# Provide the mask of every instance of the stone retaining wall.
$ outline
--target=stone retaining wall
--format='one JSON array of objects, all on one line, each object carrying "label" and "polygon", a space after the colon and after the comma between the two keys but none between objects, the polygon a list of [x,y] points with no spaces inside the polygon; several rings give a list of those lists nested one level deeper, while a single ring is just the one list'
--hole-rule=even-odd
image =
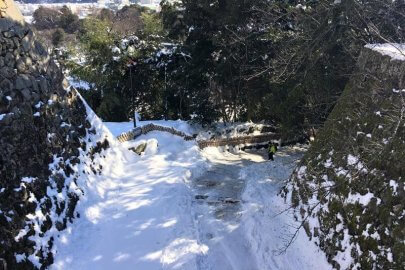
[{"label": "stone retaining wall", "polygon": [[283,194],[296,210],[295,214],[310,239],[323,250],[334,269],[404,269],[405,263],[405,177],[405,61],[394,58],[369,48],[364,48],[358,59],[357,69],[318,136],[285,188]]},{"label": "stone retaining wall", "polygon": [[253,144],[267,143],[271,141],[279,140],[281,135],[273,133],[269,133],[271,134],[257,135],[247,136],[231,138],[224,139],[210,140],[202,141],[198,141],[198,144],[201,149],[203,149],[207,147],[216,147],[230,145],[234,146],[238,145]]},{"label": "stone retaining wall", "polygon": [[[253,144],[257,144],[266,143],[280,139],[280,134],[274,133],[269,133],[267,134],[260,135],[244,136],[224,139],[206,140],[197,142],[200,148],[203,149],[207,147],[216,147],[230,145],[234,146],[238,145]],[[152,131],[156,131],[167,132],[180,137],[184,138],[184,140],[189,141],[194,140],[195,138],[183,132],[177,130],[173,128],[161,126],[153,124],[149,124],[142,127],[139,127],[131,131],[122,134],[117,137],[117,141],[123,142],[133,140],[141,135],[146,134]]]},{"label": "stone retaining wall", "polygon": [[88,153],[90,146],[94,144],[89,137],[97,132],[88,120],[85,106],[75,91],[67,89],[61,70],[49,57],[44,47],[36,41],[32,30],[10,18],[0,17],[0,24],[0,269],[43,269],[54,262],[52,250],[55,235],[66,228],[68,223],[76,217],[75,208],[81,192],[79,187],[74,188],[77,179],[82,172],[74,168],[86,160],[91,160],[95,154],[108,146],[108,142],[100,143]]}]

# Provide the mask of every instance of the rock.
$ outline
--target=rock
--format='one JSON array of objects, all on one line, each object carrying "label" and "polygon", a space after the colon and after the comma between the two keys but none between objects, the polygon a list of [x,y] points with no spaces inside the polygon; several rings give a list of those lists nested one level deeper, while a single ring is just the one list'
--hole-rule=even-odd
[{"label": "rock", "polygon": [[14,115],[14,116],[19,117],[21,114],[20,109],[17,107],[15,107],[11,109],[11,113],[15,114]]},{"label": "rock", "polygon": [[311,230],[310,229],[309,222],[305,221],[307,222],[304,222],[303,226],[305,233],[306,231],[307,236],[311,238],[312,236]]},{"label": "rock", "polygon": [[4,39],[4,43],[3,47],[4,51],[9,51],[11,52],[13,50],[14,46],[14,42],[10,39]]},{"label": "rock", "polygon": [[23,60],[22,59],[18,59],[20,60],[17,60],[16,67],[18,72],[25,72],[26,70],[26,66]]},{"label": "rock", "polygon": [[13,28],[13,30],[15,34],[18,38],[20,40],[24,38],[29,31],[28,29],[20,25],[14,25]]},{"label": "rock", "polygon": [[31,58],[29,57],[23,57],[22,59],[25,65],[27,66],[31,66],[33,63]]},{"label": "rock", "polygon": [[0,69],[0,77],[3,77],[9,79],[13,78],[16,74],[16,72],[11,68],[7,66],[5,66]]},{"label": "rock", "polygon": [[25,36],[22,41],[21,43],[22,47],[25,52],[29,52],[30,48],[32,45],[30,38],[27,36]]},{"label": "rock", "polygon": [[26,88],[24,88],[21,92],[22,95],[25,101],[30,101],[31,97],[31,93],[30,90],[29,90]]},{"label": "rock", "polygon": [[11,81],[8,79],[3,79],[0,83],[0,89],[5,92],[10,91],[13,89],[13,85]]},{"label": "rock", "polygon": [[37,81],[39,84],[40,90],[44,92],[44,93],[48,93],[48,86],[47,81],[44,77],[40,77],[42,78],[39,78],[39,82],[37,79]]},{"label": "rock", "polygon": [[401,213],[404,207],[402,204],[398,204],[394,206],[393,205],[393,209],[394,213],[399,214]]},{"label": "rock", "polygon": [[139,155],[140,155],[146,150],[147,144],[148,143],[142,143],[135,148],[133,147],[128,150],[130,150],[134,152]]},{"label": "rock", "polygon": [[5,31],[4,33],[3,31],[3,36],[7,38],[12,38],[14,36],[14,32],[10,31]]},{"label": "rock", "polygon": [[55,226],[58,231],[62,231],[66,228],[66,224],[65,226],[62,222],[57,221],[59,222],[56,222]]},{"label": "rock", "polygon": [[40,91],[39,84],[37,80],[33,80],[32,82],[32,86],[33,90],[37,93]]},{"label": "rock", "polygon": [[319,235],[319,229],[320,228],[316,227],[314,229],[314,237],[318,237]]},{"label": "rock", "polygon": [[15,62],[15,57],[12,53],[8,52],[5,56],[5,63],[8,67],[13,68],[14,68]]},{"label": "rock", "polygon": [[8,31],[14,24],[13,22],[8,19],[4,18],[0,18],[0,31]]},{"label": "rock", "polygon": [[2,120],[0,120],[0,122],[1,124],[7,126],[8,124],[9,126],[13,118],[13,114],[5,114],[7,115],[3,116]]},{"label": "rock", "polygon": [[18,90],[20,90],[24,88],[28,88],[32,86],[32,82],[28,75],[23,74],[19,74],[21,75],[18,75],[16,80],[15,87]]},{"label": "rock", "polygon": [[70,86],[68,81],[65,79],[63,79],[62,85],[64,89],[66,89]]},{"label": "rock", "polygon": [[[14,38],[13,39],[13,40],[15,48],[19,48],[20,46],[20,42],[18,38],[16,37]],[[15,52],[17,52],[16,50]]]},{"label": "rock", "polygon": [[230,198],[227,198],[220,200],[224,203],[231,204],[235,204],[240,203],[240,200]]},{"label": "rock", "polygon": [[37,104],[40,100],[40,96],[39,94],[35,92],[31,92],[30,95],[31,93],[31,99],[33,103]]}]

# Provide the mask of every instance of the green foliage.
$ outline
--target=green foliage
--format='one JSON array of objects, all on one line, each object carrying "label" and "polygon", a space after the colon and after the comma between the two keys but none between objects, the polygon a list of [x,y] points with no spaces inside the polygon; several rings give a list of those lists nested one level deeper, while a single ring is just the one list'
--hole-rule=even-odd
[{"label": "green foliage", "polygon": [[116,92],[108,92],[108,93],[104,95],[102,100],[96,112],[102,119],[106,119],[109,121],[117,122],[121,122],[124,121],[128,119],[127,110],[127,109],[123,100]]},{"label": "green foliage", "polygon": [[53,8],[49,8],[41,6],[33,13],[33,23],[34,27],[38,30],[50,30],[59,28],[65,32],[71,34],[77,32],[79,28],[79,18],[77,15],[73,14],[71,10],[66,6],[64,6],[59,10]]},{"label": "green foliage", "polygon": [[162,22],[157,13],[152,13],[144,12],[141,14],[141,18],[143,23],[143,34],[147,36],[152,35],[159,35],[163,34],[163,26]]},{"label": "green foliage", "polygon": [[92,107],[104,120],[115,121],[125,121],[128,117],[128,108],[129,104],[127,96],[123,95],[119,86],[119,82],[125,71],[124,63],[114,60],[114,53],[112,49],[115,45],[117,37],[111,30],[111,22],[93,17],[85,18],[81,23],[81,30],[78,36],[80,42],[79,49],[76,53],[86,61],[79,64],[73,61],[66,64],[71,71],[71,75],[81,80],[91,83],[94,87],[89,91],[82,91],[84,97]]},{"label": "green foliage", "polygon": [[373,0],[362,2],[351,0],[336,2],[326,0],[307,2],[306,9],[288,9],[287,15],[290,19],[293,35],[289,38],[283,40],[282,47],[278,48],[279,52],[273,63],[276,80],[295,85],[294,88],[300,88],[304,95],[300,112],[304,117],[304,121],[301,125],[305,128],[322,126],[327,117],[335,105],[349,79],[353,73],[357,57],[366,43],[399,42],[403,41],[405,36],[403,31],[405,24],[404,16],[397,14],[405,12],[405,6],[395,1],[383,0]]},{"label": "green foliage", "polygon": [[84,98],[90,107],[95,109],[99,108],[102,100],[101,92],[94,89],[90,89],[84,90],[78,89],[83,98]]},{"label": "green foliage", "polygon": [[59,28],[55,30],[55,31],[52,35],[52,44],[56,47],[58,47],[63,42],[65,37],[65,32],[61,29]]},{"label": "green foliage", "polygon": [[[405,8],[398,2],[370,0],[365,3],[352,0],[343,1],[339,4],[324,0],[307,3],[306,9],[297,5],[297,1],[238,0],[233,1],[184,0],[174,2],[162,1],[160,14],[134,4],[114,13],[104,10],[100,11],[97,16],[88,18],[81,23],[80,43],[87,60],[86,65],[75,68],[75,74],[92,83],[103,93],[113,90],[130,100],[134,91],[134,106],[127,107],[127,115],[132,115],[135,106],[148,117],[158,117],[191,119],[206,124],[219,120],[227,121],[266,120],[279,125],[285,138],[292,137],[312,129],[321,127],[335,105],[354,69],[357,55],[366,43],[388,40],[401,42],[405,27],[403,17],[397,14]],[[139,39],[117,56],[110,50],[121,43],[120,40],[135,36]],[[121,59],[112,61],[113,57]]]},{"label": "green foliage", "polygon": [[[82,47],[84,45],[85,53],[89,55],[93,53],[100,53],[96,56],[108,58],[111,54],[111,50],[110,46],[114,43],[114,35],[111,31],[111,23],[108,21],[90,17],[85,19],[82,23],[82,27],[80,35],[80,40]],[[103,53],[107,53],[106,55]]]},{"label": "green foliage", "polygon": [[57,10],[41,6],[36,10],[34,11],[33,16],[33,24],[35,28],[39,30],[50,29],[54,28],[59,23],[60,19],[60,14]]},{"label": "green foliage", "polygon": [[111,63],[113,55],[111,48],[114,44],[115,36],[110,30],[112,25],[107,21],[100,20],[96,18],[86,18],[82,23],[81,31],[79,35],[80,45],[79,56],[83,57],[84,55],[86,61],[82,64],[71,63],[72,74],[77,76],[83,80],[95,84],[97,88],[102,89],[111,83],[107,73],[115,71],[111,69],[106,69],[107,66],[115,67],[114,63]]},{"label": "green foliage", "polygon": [[183,40],[186,35],[187,31],[183,18],[184,18],[181,2],[177,1],[173,3],[166,1],[168,0],[163,0],[161,3],[161,13],[162,23],[164,28],[167,33],[167,37],[170,39],[179,40]]},{"label": "green foliage", "polygon": [[78,15],[72,13],[72,12],[67,6],[63,6],[61,10],[59,11],[61,12],[59,25],[66,33],[70,33],[71,34],[76,32],[79,28],[79,19]]}]

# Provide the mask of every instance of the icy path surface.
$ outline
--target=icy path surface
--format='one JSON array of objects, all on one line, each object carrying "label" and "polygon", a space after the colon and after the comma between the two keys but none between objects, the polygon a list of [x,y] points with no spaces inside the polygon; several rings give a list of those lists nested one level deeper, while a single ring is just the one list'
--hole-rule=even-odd
[{"label": "icy path surface", "polygon": [[[90,174],[88,179],[79,180],[85,187],[85,193],[77,208],[80,216],[55,242],[55,262],[51,269],[58,270],[149,270],[168,269],[201,270],[331,269],[324,257],[302,231],[297,239],[285,253],[278,254],[293,230],[294,223],[290,213],[279,214],[288,206],[276,195],[283,181],[288,178],[304,150],[294,147],[280,149],[272,163],[264,160],[265,152],[239,152],[234,154],[209,147],[201,152],[194,142],[185,142],[180,138],[164,133],[152,132],[135,140],[111,148],[102,163],[103,171],[101,175]],[[139,156],[126,149],[137,146],[140,142],[148,142],[146,154]],[[166,124],[191,133],[190,127],[185,122],[173,121]],[[110,127],[115,136],[130,126],[114,123]]]},{"label": "icy path surface", "polygon": [[226,152],[220,152],[215,148],[208,148],[202,153],[208,160],[210,167],[204,174],[197,178],[193,179],[192,185],[192,189],[194,193],[193,212],[200,243],[205,244],[208,248],[208,252],[204,254],[199,255],[197,260],[199,269],[219,269],[223,270],[240,269],[258,269],[256,262],[250,247],[249,242],[240,226],[243,213],[242,204],[242,195],[246,185],[246,178],[241,178],[240,174],[243,167],[252,165],[256,162],[265,162],[260,154],[249,154],[242,152],[238,154],[233,154]]}]

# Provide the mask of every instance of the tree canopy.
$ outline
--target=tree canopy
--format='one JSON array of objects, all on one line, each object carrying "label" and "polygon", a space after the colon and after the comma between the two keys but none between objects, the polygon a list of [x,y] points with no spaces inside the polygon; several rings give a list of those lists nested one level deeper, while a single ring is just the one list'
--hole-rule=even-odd
[{"label": "tree canopy", "polygon": [[[160,14],[134,5],[111,15],[110,11],[101,11],[97,18],[88,18],[83,21],[80,35],[81,53],[87,56],[86,66],[76,68],[75,75],[96,85],[94,89],[97,97],[106,102],[109,93],[115,93],[108,103],[114,102],[120,109],[118,120],[130,117],[134,110],[140,111],[146,118],[179,118],[197,121],[204,124],[209,124],[215,121],[267,121],[277,124],[289,136],[322,126],[344,88],[355,67],[356,60],[362,47],[368,43],[391,42],[404,42],[405,12],[404,1],[377,0],[359,1],[352,0],[332,1],[326,0],[310,1],[225,0],[213,1],[182,0],[174,2],[162,1]],[[124,31],[116,31],[116,25],[130,25],[123,14],[132,14],[130,20],[135,22]],[[102,117],[107,120],[117,119],[115,110],[103,110]]]}]

